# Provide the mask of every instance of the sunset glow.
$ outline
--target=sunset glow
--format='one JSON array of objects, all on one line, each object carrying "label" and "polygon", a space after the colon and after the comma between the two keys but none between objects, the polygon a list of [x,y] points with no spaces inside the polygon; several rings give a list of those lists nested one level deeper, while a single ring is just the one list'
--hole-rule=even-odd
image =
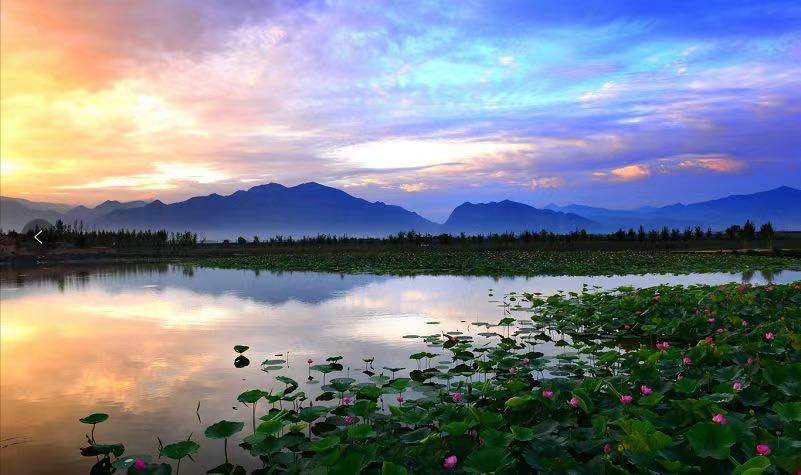
[{"label": "sunset glow", "polygon": [[801,8],[796,2],[687,4],[680,8],[664,3],[599,2],[558,9],[550,2],[463,2],[458,9],[435,1],[410,9],[392,2],[271,3],[119,2],[88,0],[80,3],[3,1],[2,24],[2,131],[0,151],[3,196],[91,205],[106,199],[160,199],[168,203],[201,194],[228,193],[272,180],[290,185],[311,180],[346,189],[363,197],[410,206],[437,219],[438,210],[465,201],[465,188],[481,186],[483,199],[509,198],[540,205],[549,202],[586,202],[608,206],[664,204],[801,183]]}]

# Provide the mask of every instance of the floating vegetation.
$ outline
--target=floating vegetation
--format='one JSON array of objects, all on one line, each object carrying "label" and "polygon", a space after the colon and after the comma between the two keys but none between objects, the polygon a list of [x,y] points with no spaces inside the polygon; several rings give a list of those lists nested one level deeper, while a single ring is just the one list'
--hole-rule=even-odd
[{"label": "floating vegetation", "polygon": [[[272,390],[255,388],[242,393],[235,399],[251,408],[252,429],[236,448],[254,459],[255,473],[494,473],[635,473],[694,472],[755,474],[796,473],[801,467],[801,283],[785,285],[662,286],[644,289],[622,288],[607,292],[564,293],[544,298],[534,294],[515,294],[516,307],[504,307],[500,321],[478,325],[489,330],[473,340],[457,334],[418,336],[421,342],[438,349],[413,353],[416,369],[389,366],[362,381],[347,376],[340,356],[329,357],[323,365],[308,359],[309,379],[314,371],[321,375],[320,395],[311,400],[293,379],[279,374]],[[120,468],[132,473],[171,473],[167,459],[180,463],[204,446],[216,451],[215,442],[186,440],[159,447],[159,460],[125,454],[123,444],[97,444],[92,433],[81,453],[98,459],[92,473],[112,473]],[[228,462],[228,440],[244,429],[244,421],[219,421],[205,429],[206,439],[223,439],[223,461],[208,473],[245,474],[246,468]],[[95,413],[80,420],[93,427],[108,417]],[[549,356],[542,352],[553,350],[555,340],[559,353]],[[372,366],[374,357],[361,360]]]},{"label": "floating vegetation", "polygon": [[[195,259],[186,263],[218,268],[287,271],[305,271],[409,275],[418,274],[489,275],[609,275],[663,273],[681,274],[699,272],[748,272],[761,271],[768,274],[784,270],[801,270],[801,261],[796,257],[776,255],[757,255],[723,252],[672,252],[661,250],[552,250],[517,248],[494,248],[488,249],[464,248],[381,248],[380,252],[368,248],[363,250],[321,250]],[[490,297],[496,292],[490,289]]]},{"label": "floating vegetation", "polygon": [[239,354],[234,361],[234,366],[237,368],[242,368],[250,365],[250,361],[243,353],[249,349],[249,346],[240,345],[236,345],[234,348],[235,352]]}]

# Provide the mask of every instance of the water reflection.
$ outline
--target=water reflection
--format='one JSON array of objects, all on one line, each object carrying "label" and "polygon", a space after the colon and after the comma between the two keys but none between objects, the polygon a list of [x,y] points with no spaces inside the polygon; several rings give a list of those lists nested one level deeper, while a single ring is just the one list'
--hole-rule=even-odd
[{"label": "water reflection", "polygon": [[[258,363],[279,353],[287,356],[289,368],[282,373],[304,382],[307,357],[321,362],[329,355],[342,355],[353,376],[358,376],[364,357],[376,357],[374,365],[415,367],[408,354],[425,349],[420,341],[401,338],[406,334],[426,334],[454,330],[474,335],[484,330],[469,324],[476,321],[497,321],[503,314],[497,303],[487,296],[491,287],[497,297],[508,290],[552,293],[558,290],[580,290],[584,284],[610,288],[625,285],[646,286],[661,283],[720,283],[747,279],[753,283],[801,280],[800,272],[783,272],[772,275],[709,274],[682,276],[563,277],[502,278],[435,276],[404,277],[299,273],[275,273],[197,268],[161,264],[149,265],[27,270],[23,273],[4,271],[0,274],[0,339],[0,446],[0,470],[4,473],[86,473],[91,462],[79,458],[77,449],[85,440],[77,418],[96,411],[111,413],[112,419],[98,428],[98,439],[103,442],[125,442],[128,452],[154,453],[157,436],[166,442],[181,439],[222,418],[247,421],[245,408],[235,405],[235,396],[246,389],[275,387],[274,373],[261,372]],[[250,367],[233,368],[234,344],[249,344]],[[201,452],[191,472],[204,472],[218,463],[216,451]],[[195,413],[199,402],[201,423]],[[231,459],[242,464],[234,452]]]}]

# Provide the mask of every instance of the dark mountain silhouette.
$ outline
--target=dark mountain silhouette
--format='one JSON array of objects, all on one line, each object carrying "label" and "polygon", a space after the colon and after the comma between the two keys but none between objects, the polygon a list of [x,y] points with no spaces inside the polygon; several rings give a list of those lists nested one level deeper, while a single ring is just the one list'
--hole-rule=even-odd
[{"label": "dark mountain silhouette", "polygon": [[801,190],[785,186],[770,190],[746,195],[731,195],[719,199],[689,204],[677,204],[661,207],[645,207],[634,210],[615,210],[579,205],[558,206],[549,204],[548,209],[575,213],[598,222],[603,230],[608,231],[613,229],[643,226],[649,229],[660,228],[664,226],[682,228],[688,226],[710,227],[715,230],[723,229],[733,224],[741,224],[748,220],[758,223],[772,222],[776,229],[801,229]]},{"label": "dark mountain silhouette", "polygon": [[247,236],[302,235],[324,233],[360,236],[369,235],[386,235],[402,231],[434,232],[438,226],[416,214],[398,206],[388,205],[382,202],[370,202],[350,195],[340,190],[311,182],[289,187],[274,183],[254,187],[246,191],[239,191],[227,196],[213,194],[167,205],[158,200],[139,208],[112,211],[95,222],[95,226],[103,228],[162,228],[173,231],[191,230],[212,239],[229,238],[239,235]]},{"label": "dark mountain silhouette", "polygon": [[447,232],[456,233],[478,233],[539,231],[544,229],[555,232],[567,232],[591,228],[597,223],[576,214],[536,208],[522,203],[505,200],[505,201],[474,204],[469,202],[463,204],[455,208],[444,225]]},{"label": "dark mountain silhouette", "polygon": [[85,223],[90,223],[113,211],[121,209],[128,209],[141,207],[146,205],[147,201],[141,201],[121,202],[112,200],[108,200],[93,208],[89,208],[82,205],[72,208],[62,216],[62,220],[68,223],[72,223],[76,221],[82,221]]},{"label": "dark mountain silhouette", "polygon": [[69,205],[35,202],[14,198],[0,197],[1,228],[19,230],[32,219],[44,219],[51,223],[61,219],[66,222],[83,221],[87,227],[106,229],[130,228],[181,231],[190,230],[210,239],[230,239],[242,235],[249,239],[253,236],[337,234],[381,236],[411,230],[423,233],[479,233],[537,231],[544,229],[555,232],[566,232],[583,229],[593,232],[611,232],[619,228],[636,228],[641,225],[648,229],[708,226],[718,230],[750,220],[758,224],[771,221],[777,229],[801,229],[801,190],[785,187],[747,195],[732,195],[719,199],[689,204],[677,204],[661,207],[644,207],[633,210],[617,210],[574,204],[566,206],[547,205],[544,210],[509,200],[479,204],[465,203],[456,208],[444,224],[434,223],[404,208],[360,199],[340,190],[315,183],[306,183],[292,187],[271,183],[224,196],[214,194],[196,197],[174,204],[107,201],[94,208],[74,207],[65,212]]}]

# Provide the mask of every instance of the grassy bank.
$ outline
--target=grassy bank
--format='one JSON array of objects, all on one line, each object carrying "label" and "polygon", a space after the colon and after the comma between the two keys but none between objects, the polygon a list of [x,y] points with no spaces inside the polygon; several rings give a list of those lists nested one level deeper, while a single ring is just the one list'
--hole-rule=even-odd
[{"label": "grassy bank", "polygon": [[565,251],[521,249],[431,248],[400,249],[394,248],[360,250],[323,248],[318,250],[304,249],[294,252],[282,252],[222,257],[189,258],[186,262],[209,267],[236,269],[253,269],[279,271],[306,271],[411,275],[416,274],[493,275],[596,275],[662,273],[777,271],[786,269],[801,270],[801,258],[793,256],[740,254],[734,253],[674,253],[662,251],[603,251],[597,250]]}]

